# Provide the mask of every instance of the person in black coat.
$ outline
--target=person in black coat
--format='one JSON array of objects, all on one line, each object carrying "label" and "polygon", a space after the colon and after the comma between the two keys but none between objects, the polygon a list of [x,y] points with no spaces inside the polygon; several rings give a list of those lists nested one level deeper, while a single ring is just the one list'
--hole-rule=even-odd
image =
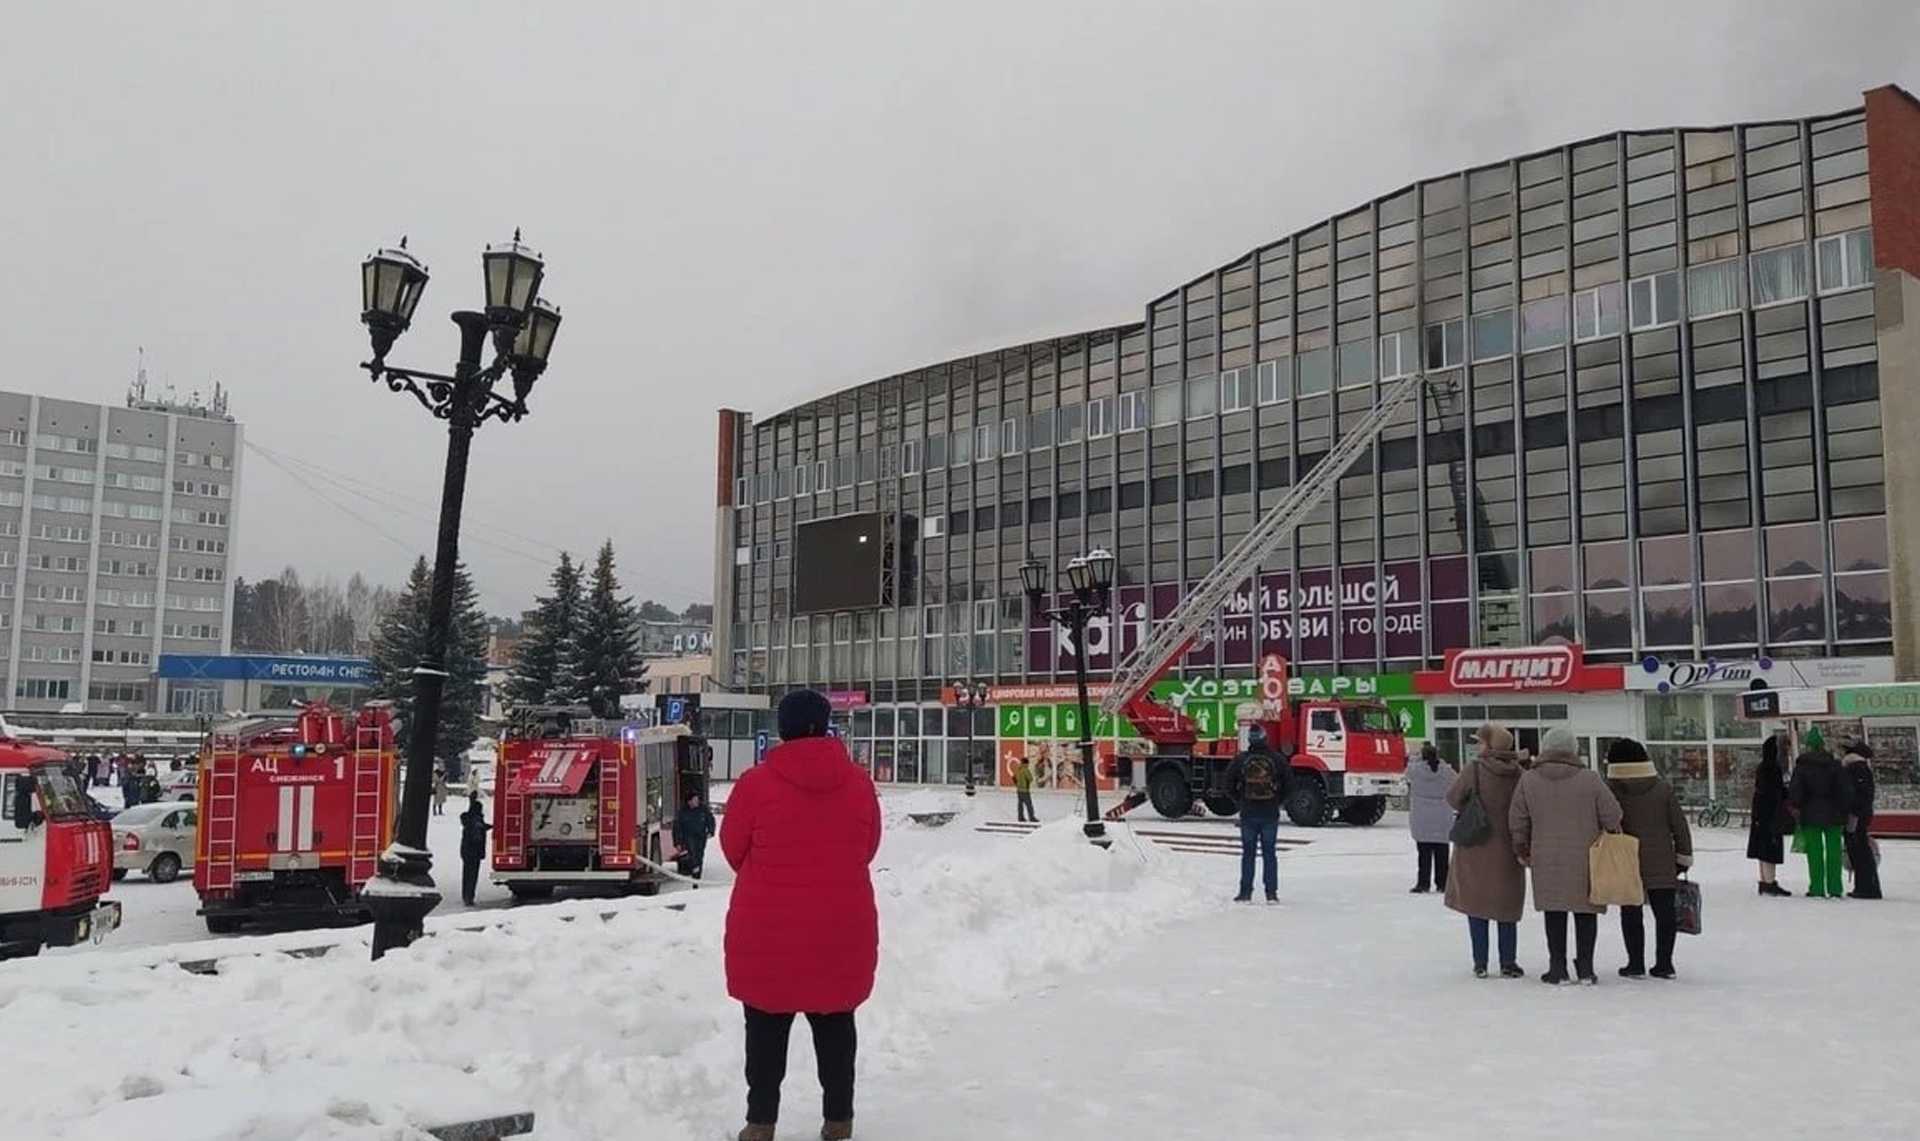
[{"label": "person in black coat", "polygon": [[487,834],[493,826],[486,821],[479,800],[470,797],[469,805],[460,817],[461,828],[462,898],[465,905],[471,907],[474,903],[480,865],[487,855]]},{"label": "person in black coat", "polygon": [[1758,893],[1763,896],[1785,897],[1794,894],[1776,884],[1777,866],[1785,862],[1785,845],[1783,837],[1792,832],[1791,814],[1787,801],[1787,783],[1785,767],[1786,747],[1784,733],[1776,732],[1763,743],[1760,762],[1755,771],[1751,804],[1749,836],[1746,855],[1758,863],[1759,873]]},{"label": "person in black coat", "polygon": [[709,838],[716,833],[715,816],[698,792],[688,795],[683,805],[677,810],[673,827],[673,840],[682,853],[678,862],[680,874],[696,880],[700,879],[704,862],[704,852]]},{"label": "person in black coat", "polygon": [[1843,767],[1852,787],[1851,813],[1846,828],[1845,849],[1854,874],[1854,890],[1848,894],[1854,899],[1881,899],[1882,895],[1875,855],[1868,831],[1873,818],[1876,788],[1871,747],[1862,742],[1853,742],[1846,748]]}]

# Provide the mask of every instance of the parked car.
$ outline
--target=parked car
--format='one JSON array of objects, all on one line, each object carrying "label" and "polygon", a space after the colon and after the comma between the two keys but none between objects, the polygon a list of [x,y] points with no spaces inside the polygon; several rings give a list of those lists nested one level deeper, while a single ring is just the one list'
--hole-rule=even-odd
[{"label": "parked car", "polygon": [[111,821],[114,844],[114,867],[112,878],[116,881],[123,880],[129,871],[142,871],[155,883],[171,883],[193,862],[196,836],[197,812],[192,805],[179,802],[157,802],[138,805],[120,812]]},{"label": "parked car", "polygon": [[197,768],[190,765],[177,770],[163,769],[157,775],[161,788],[159,799],[163,801],[192,801],[196,798],[197,788]]}]

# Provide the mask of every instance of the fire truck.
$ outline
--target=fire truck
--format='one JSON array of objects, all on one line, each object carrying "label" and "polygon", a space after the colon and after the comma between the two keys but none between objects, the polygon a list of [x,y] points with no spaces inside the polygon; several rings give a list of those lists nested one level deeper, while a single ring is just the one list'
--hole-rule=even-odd
[{"label": "fire truck", "polygon": [[121,923],[120,903],[103,899],[109,888],[112,857],[110,828],[93,814],[93,807],[67,766],[70,759],[56,750],[0,736],[0,959],[36,955],[43,946],[70,946],[86,941],[100,942]]},{"label": "fire truck", "polygon": [[394,745],[391,702],[371,702],[352,712],[338,711],[323,702],[306,705],[293,718],[256,718],[219,727],[210,735],[200,761],[194,883],[209,932],[230,933],[251,920],[307,925],[360,922],[369,917],[358,893],[376,872],[377,857],[391,840],[398,797],[398,760]]},{"label": "fire truck", "polygon": [[517,900],[545,898],[561,887],[652,893],[670,876],[666,863],[673,855],[672,825],[677,808],[689,794],[707,794],[712,748],[687,725],[648,727],[595,720],[586,708],[547,706],[516,709],[503,736],[494,793],[493,881],[504,885]]},{"label": "fire truck", "polygon": [[[1197,642],[1209,637],[1221,607],[1233,588],[1252,574],[1328,496],[1351,464],[1370,449],[1377,434],[1430,384],[1417,372],[1392,384],[1379,401],[1181,601],[1116,668],[1100,707],[1105,714],[1124,716],[1155,749],[1142,766],[1125,757],[1116,765],[1119,784],[1133,787],[1137,768],[1144,767],[1145,789],[1136,787],[1108,816],[1116,819],[1149,800],[1162,816],[1179,819],[1193,811],[1196,800],[1220,816],[1233,814],[1239,806],[1223,785],[1234,741],[1202,746],[1194,724],[1181,710],[1154,700],[1151,689]],[[1405,742],[1395,715],[1384,703],[1336,699],[1299,699],[1287,696],[1287,663],[1276,654],[1263,661],[1263,700],[1241,711],[1242,723],[1260,726],[1273,749],[1289,764],[1284,806],[1295,825],[1318,826],[1334,818],[1363,827],[1379,822],[1389,796],[1404,794]],[[1433,385],[1443,416],[1454,390]]]}]

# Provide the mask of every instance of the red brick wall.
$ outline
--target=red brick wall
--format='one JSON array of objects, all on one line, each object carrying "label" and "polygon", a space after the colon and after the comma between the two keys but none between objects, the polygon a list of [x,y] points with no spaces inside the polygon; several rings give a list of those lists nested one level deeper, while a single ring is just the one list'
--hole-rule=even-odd
[{"label": "red brick wall", "polygon": [[1876,267],[1899,268],[1920,277],[1920,100],[1897,86],[1887,85],[1865,92],[1873,241]]},{"label": "red brick wall", "polygon": [[718,414],[717,471],[716,505],[723,508],[733,506],[732,499],[735,482],[737,424],[738,412],[722,408]]}]

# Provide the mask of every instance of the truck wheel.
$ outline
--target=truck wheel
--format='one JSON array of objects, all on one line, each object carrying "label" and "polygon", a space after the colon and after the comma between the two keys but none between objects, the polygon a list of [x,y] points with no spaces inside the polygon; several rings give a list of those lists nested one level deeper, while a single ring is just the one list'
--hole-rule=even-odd
[{"label": "truck wheel", "polygon": [[553,895],[554,889],[553,885],[529,884],[508,884],[508,890],[516,902],[548,899]]},{"label": "truck wheel", "polygon": [[1224,793],[1216,792],[1210,792],[1203,797],[1203,802],[1207,809],[1217,816],[1227,817],[1235,815],[1239,810],[1239,805],[1236,799]]},{"label": "truck wheel", "polygon": [[148,869],[148,877],[153,882],[163,884],[174,882],[178,878],[181,868],[181,862],[178,856],[169,852],[158,855]]},{"label": "truck wheel", "polygon": [[1386,797],[1373,796],[1348,799],[1339,809],[1339,818],[1348,825],[1360,827],[1372,826],[1382,819],[1386,810]]},{"label": "truck wheel", "polygon": [[1185,818],[1192,809],[1193,798],[1186,777],[1176,766],[1168,765],[1153,774],[1149,779],[1149,798],[1155,809],[1164,818],[1176,820]]},{"label": "truck wheel", "polygon": [[1305,827],[1318,827],[1326,822],[1328,811],[1328,798],[1318,776],[1314,774],[1303,774],[1296,772],[1289,782],[1285,804],[1289,818],[1295,825]]},{"label": "truck wheel", "polygon": [[237,933],[241,928],[243,920],[239,915],[210,915],[205,916],[205,924],[209,934],[222,935]]},{"label": "truck wheel", "polygon": [[124,880],[128,874],[128,870],[123,868],[114,868],[111,873],[111,878],[113,882],[119,882]]}]

